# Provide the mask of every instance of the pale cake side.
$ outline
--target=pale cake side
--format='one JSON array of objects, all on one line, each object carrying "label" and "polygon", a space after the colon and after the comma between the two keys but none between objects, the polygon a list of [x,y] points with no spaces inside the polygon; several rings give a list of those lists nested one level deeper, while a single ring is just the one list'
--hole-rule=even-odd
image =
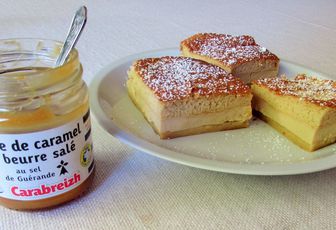
[{"label": "pale cake side", "polygon": [[163,139],[215,131],[247,127],[252,114],[251,103],[252,96],[249,88],[240,80],[218,67],[195,59],[183,57],[163,57],[159,58],[149,58],[135,61],[128,72],[127,88],[129,96],[153,128]]},{"label": "pale cake side", "polygon": [[303,75],[298,75],[295,79],[291,80],[283,77],[257,80],[252,83],[251,87],[253,94],[252,104],[254,109],[260,113],[261,118],[302,148],[309,151],[313,151],[335,142],[336,140],[336,82],[331,80],[323,80]]},{"label": "pale cake side", "polygon": [[277,77],[279,66],[279,58],[264,47],[259,46],[252,37],[247,35],[235,36],[225,34],[207,33],[199,33],[188,38],[182,41],[180,45],[180,49],[183,56],[199,59],[218,66],[224,69],[228,72],[242,79],[245,83],[249,83],[254,80],[266,77]]}]

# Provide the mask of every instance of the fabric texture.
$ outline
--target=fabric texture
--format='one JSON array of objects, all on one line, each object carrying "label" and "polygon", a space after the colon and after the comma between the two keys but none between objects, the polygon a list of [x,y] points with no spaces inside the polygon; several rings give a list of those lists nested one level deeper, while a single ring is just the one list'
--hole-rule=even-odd
[{"label": "fabric texture", "polygon": [[[252,176],[236,175],[197,169],[163,160],[135,150],[103,131],[94,118],[92,119],[96,166],[95,180],[91,188],[84,196],[74,201],[50,210],[30,212],[15,211],[0,207],[0,229],[169,229],[336,229],[336,224],[336,168],[307,175],[273,177],[269,176]],[[336,68],[336,16],[334,12],[336,2],[331,0],[317,1],[245,1],[211,0],[207,1],[177,0],[164,1],[146,0],[133,1],[115,0],[76,1],[72,0],[28,1],[0,1],[0,38],[25,37],[37,37],[64,40],[72,15],[82,3],[88,7],[88,24],[77,45],[84,70],[84,78],[88,85],[96,73],[106,65],[128,55],[145,51],[170,47],[178,47],[181,40],[195,33],[202,32],[215,32],[233,34],[249,34],[255,37],[258,42],[275,53],[282,59],[289,60],[333,76]]]}]

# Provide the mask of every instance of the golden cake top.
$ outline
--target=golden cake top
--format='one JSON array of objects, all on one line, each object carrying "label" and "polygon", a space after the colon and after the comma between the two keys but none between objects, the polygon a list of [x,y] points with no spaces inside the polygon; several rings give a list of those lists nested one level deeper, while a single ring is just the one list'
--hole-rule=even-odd
[{"label": "golden cake top", "polygon": [[250,90],[248,86],[244,84],[241,80],[235,77],[218,67],[199,60],[185,57],[177,57],[165,56],[167,57],[153,58],[149,58],[138,60],[133,63],[133,69],[137,72],[144,82],[158,97],[162,101],[172,101],[194,96],[207,96],[223,94],[230,94],[241,95],[250,94]]},{"label": "golden cake top", "polygon": [[241,64],[247,62],[255,60],[272,60],[279,61],[278,57],[272,53],[264,47],[259,46],[251,36],[247,35],[234,36],[225,34],[207,33],[199,33],[188,38],[181,42],[181,47],[184,46],[188,48],[190,52],[217,60],[228,66],[233,66]]},{"label": "golden cake top", "polygon": [[336,81],[332,80],[319,79],[315,77],[308,77],[303,74],[297,76],[291,80],[283,76],[279,78],[267,78],[256,80],[251,83],[266,87],[272,91],[279,95],[289,95],[297,97],[303,100],[308,101],[323,107],[329,107],[336,108]]}]

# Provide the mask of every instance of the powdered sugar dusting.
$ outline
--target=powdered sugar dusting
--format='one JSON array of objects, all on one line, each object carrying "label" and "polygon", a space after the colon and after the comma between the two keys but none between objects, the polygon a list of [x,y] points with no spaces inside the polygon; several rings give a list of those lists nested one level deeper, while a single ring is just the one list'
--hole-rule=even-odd
[{"label": "powdered sugar dusting", "polygon": [[216,66],[206,63],[202,61],[184,57],[168,57],[154,58],[149,58],[136,61],[133,65],[135,69],[141,77],[146,85],[158,96],[161,101],[168,101],[177,100],[189,97],[206,96],[222,94],[233,94],[242,95],[250,93],[250,89],[239,79],[229,74],[224,70]]},{"label": "powdered sugar dusting", "polygon": [[308,77],[303,74],[296,76],[294,80],[287,79],[284,75],[280,78],[268,78],[257,80],[255,83],[259,85],[263,85],[270,89],[278,94],[285,95],[289,95],[298,97],[302,100],[308,101],[317,104],[321,106],[332,107],[336,108],[336,81],[330,80],[319,79],[315,77]]},{"label": "powdered sugar dusting", "polygon": [[190,51],[196,54],[209,57],[220,61],[224,64],[230,66],[247,62],[254,60],[278,60],[277,56],[273,54],[264,47],[259,46],[252,37],[247,35],[235,36],[223,34],[207,33],[200,33],[202,34],[197,34],[183,41],[182,44],[188,47]]}]

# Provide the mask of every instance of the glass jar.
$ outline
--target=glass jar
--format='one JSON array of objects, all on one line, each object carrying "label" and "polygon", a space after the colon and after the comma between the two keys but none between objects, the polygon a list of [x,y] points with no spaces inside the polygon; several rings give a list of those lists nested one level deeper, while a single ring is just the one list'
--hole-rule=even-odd
[{"label": "glass jar", "polygon": [[36,39],[9,39],[0,41],[0,204],[7,207],[20,210],[37,209],[51,207],[72,200],[84,192],[92,182],[94,163],[92,149],[91,128],[87,86],[82,79],[83,70],[77,52],[74,48],[64,66],[53,68],[62,45],[59,41]]}]

